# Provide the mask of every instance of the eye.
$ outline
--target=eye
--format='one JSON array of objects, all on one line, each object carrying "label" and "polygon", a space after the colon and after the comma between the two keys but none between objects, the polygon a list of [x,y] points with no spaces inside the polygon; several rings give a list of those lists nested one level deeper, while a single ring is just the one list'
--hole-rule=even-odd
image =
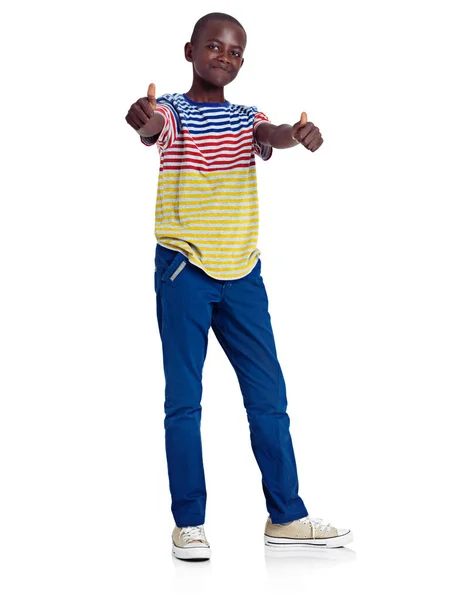
[{"label": "eye", "polygon": [[[207,45],[208,48],[217,48],[219,47],[215,44],[213,45],[211,44]],[[241,57],[241,53],[237,51],[232,51],[239,57]]]}]

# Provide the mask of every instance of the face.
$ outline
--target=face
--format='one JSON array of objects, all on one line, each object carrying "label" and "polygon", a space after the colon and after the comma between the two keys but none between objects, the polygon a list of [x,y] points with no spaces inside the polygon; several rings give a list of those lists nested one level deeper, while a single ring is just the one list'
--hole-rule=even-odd
[{"label": "face", "polygon": [[222,87],[234,80],[244,62],[243,54],[246,44],[246,34],[238,25],[225,21],[211,21],[206,26],[195,45],[188,42],[185,46],[185,56],[188,61],[193,63],[194,78],[200,78],[211,86]]}]

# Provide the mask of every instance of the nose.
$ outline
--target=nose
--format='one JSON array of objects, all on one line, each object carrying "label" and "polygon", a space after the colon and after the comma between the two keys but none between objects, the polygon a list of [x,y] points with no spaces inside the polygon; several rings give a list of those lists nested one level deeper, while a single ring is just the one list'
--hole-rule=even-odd
[{"label": "nose", "polygon": [[217,58],[217,59],[221,65],[223,67],[221,68],[226,68],[228,71],[230,67],[230,62],[226,58],[218,57]]},{"label": "nose", "polygon": [[218,55],[217,58],[219,61],[224,62],[225,62],[226,65],[229,65],[230,63],[230,62],[226,57],[224,51],[223,53]]}]

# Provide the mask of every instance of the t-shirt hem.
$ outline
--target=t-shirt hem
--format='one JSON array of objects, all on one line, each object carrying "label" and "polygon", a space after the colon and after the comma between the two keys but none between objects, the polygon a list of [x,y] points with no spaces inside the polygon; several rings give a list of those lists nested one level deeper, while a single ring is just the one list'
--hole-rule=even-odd
[{"label": "t-shirt hem", "polygon": [[[209,273],[201,266],[191,261],[188,255],[178,247],[175,251],[179,252],[194,266],[202,270],[205,274],[214,279],[218,281],[233,281],[241,279],[245,277],[253,270],[257,263],[260,258],[259,254],[256,260],[248,271],[248,272],[238,277],[226,278],[221,278],[215,277]],[[174,250],[174,248],[169,247],[157,240],[157,244],[170,250]]]}]

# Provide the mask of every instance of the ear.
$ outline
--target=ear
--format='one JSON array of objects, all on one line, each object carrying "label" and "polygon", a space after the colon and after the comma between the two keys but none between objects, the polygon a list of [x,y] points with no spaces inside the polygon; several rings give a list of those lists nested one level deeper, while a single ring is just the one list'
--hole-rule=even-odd
[{"label": "ear", "polygon": [[192,62],[192,44],[189,42],[187,42],[184,47],[184,49],[185,57],[188,62]]}]

